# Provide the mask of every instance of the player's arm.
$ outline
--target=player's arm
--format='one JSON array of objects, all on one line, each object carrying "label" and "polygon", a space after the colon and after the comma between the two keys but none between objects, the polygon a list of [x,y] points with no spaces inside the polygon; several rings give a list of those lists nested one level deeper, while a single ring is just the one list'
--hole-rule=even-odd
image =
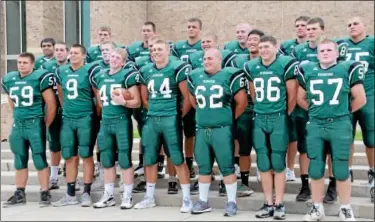
[{"label": "player's arm", "polygon": [[1,80],[1,85],[3,89],[6,93],[8,96],[8,104],[11,110],[13,111],[14,109],[14,105],[13,101],[9,95],[9,93],[8,89],[4,83],[3,81],[3,77]]},{"label": "player's arm", "polygon": [[291,79],[286,82],[287,95],[288,115],[290,115],[294,109],[296,105],[297,101],[297,96],[298,84],[296,79]]},{"label": "player's arm", "polygon": [[367,101],[365,91],[363,85],[364,73],[364,69],[363,65],[359,62],[355,62],[350,66],[349,71],[349,79],[351,90],[351,98],[352,96],[351,105],[351,111],[354,112],[358,110],[365,105]]},{"label": "player's arm", "polygon": [[47,106],[47,113],[45,117],[45,122],[47,127],[49,127],[53,121],[55,117],[56,113],[57,105],[56,107],[55,95],[52,88],[47,88],[49,89],[44,90],[42,94],[44,101]]},{"label": "player's arm", "polygon": [[248,63],[244,63],[243,70],[246,78],[248,82],[249,87],[249,91],[252,101],[255,102],[255,89],[252,78],[253,78],[251,74],[251,73]]},{"label": "player's arm", "polygon": [[146,86],[142,84],[141,87],[141,97],[142,103],[144,108],[148,109],[148,90]]},{"label": "player's arm", "polygon": [[241,89],[235,94],[234,99],[236,104],[235,109],[235,119],[236,119],[240,116],[241,116],[243,112],[245,112],[248,103],[247,98],[247,97],[245,89]]},{"label": "player's arm", "polygon": [[296,79],[298,74],[298,61],[289,57],[291,58],[288,62],[285,67],[284,79],[286,83],[287,95],[287,110],[289,115],[291,114],[295,107],[297,102],[296,100],[298,87],[298,83]]},{"label": "player's arm", "polygon": [[182,112],[182,117],[183,117],[188,113],[192,106],[191,105],[189,97],[189,91],[187,85],[187,81],[185,80],[179,83],[179,88],[181,93],[183,97]]},{"label": "player's arm", "polygon": [[305,110],[308,110],[308,104],[307,100],[306,93],[305,89],[303,87],[299,86],[298,88],[297,97],[297,102],[300,107]]},{"label": "player's arm", "polygon": [[235,115],[235,119],[236,119],[245,111],[248,104],[246,90],[245,91],[246,83],[246,78],[242,70],[239,70],[234,73],[233,74],[230,81],[230,89],[235,101],[235,109],[234,113]]},{"label": "player's arm", "polygon": [[190,75],[188,76],[187,77],[187,84],[189,92],[189,100],[191,105],[195,110],[196,108],[196,104],[197,106],[196,100],[194,94],[194,92],[195,88],[193,84],[193,80],[192,80]]},{"label": "player's arm", "polygon": [[60,73],[60,72],[59,68],[57,68],[54,74],[56,81],[57,90],[58,94],[58,98],[62,108],[63,105],[63,92],[61,84],[62,81],[61,81],[59,73]]}]

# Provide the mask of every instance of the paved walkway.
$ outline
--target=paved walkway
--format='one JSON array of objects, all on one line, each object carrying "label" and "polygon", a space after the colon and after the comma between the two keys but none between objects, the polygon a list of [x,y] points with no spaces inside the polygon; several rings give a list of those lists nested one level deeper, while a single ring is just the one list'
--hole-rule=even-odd
[{"label": "paved walkway", "polygon": [[[237,216],[228,218],[223,216],[223,210],[219,209],[215,209],[209,213],[199,215],[183,214],[179,212],[179,208],[173,207],[159,207],[143,210],[137,210],[133,209],[129,210],[120,210],[118,206],[102,209],[84,208],[77,206],[70,206],[58,208],[54,207],[39,208],[38,203],[27,203],[26,205],[12,208],[1,208],[1,221],[48,221],[85,221],[259,221],[255,217],[254,212],[247,211],[239,212]],[[303,216],[304,215],[291,214],[287,214],[286,220],[291,221],[301,221]],[[339,217],[326,217],[325,220],[332,221],[339,221]],[[365,221],[372,221],[368,219]]]}]

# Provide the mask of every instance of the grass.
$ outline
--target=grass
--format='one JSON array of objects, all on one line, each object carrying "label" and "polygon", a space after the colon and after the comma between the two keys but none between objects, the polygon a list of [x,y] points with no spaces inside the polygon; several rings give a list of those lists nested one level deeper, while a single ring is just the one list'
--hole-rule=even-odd
[{"label": "grass", "polygon": [[[355,136],[355,140],[362,141],[363,139],[362,140],[362,135],[361,131],[357,131]],[[139,130],[134,130],[133,133],[133,138],[140,138],[138,131]]]}]

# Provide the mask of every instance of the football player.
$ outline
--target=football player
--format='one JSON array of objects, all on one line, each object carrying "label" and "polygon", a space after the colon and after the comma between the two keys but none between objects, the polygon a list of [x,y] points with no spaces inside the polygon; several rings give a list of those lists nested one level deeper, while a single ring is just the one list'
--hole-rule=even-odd
[{"label": "football player", "polygon": [[[277,42],[274,37],[265,35],[260,40],[259,47],[260,57],[252,60],[245,64],[244,68],[251,86],[250,88],[254,107],[253,130],[253,143],[257,156],[257,166],[261,176],[261,181],[265,199],[265,203],[261,209],[256,213],[256,218],[263,218],[274,217],[274,219],[285,219],[285,208],[283,203],[285,188],[285,161],[287,146],[289,140],[288,135],[287,119],[293,110],[296,104],[297,84],[294,73],[294,70],[298,62],[290,56],[277,56]],[[273,199],[273,184],[275,187],[275,203]]]},{"label": "football player", "polygon": [[[39,182],[41,187],[40,202],[40,206],[46,206],[51,204],[51,196],[49,192],[49,186],[48,182],[49,174],[46,152],[46,128],[49,128],[55,117],[56,109],[56,104],[54,94],[52,87],[54,82],[53,73],[45,70],[34,70],[35,56],[30,53],[26,52],[19,55],[17,61],[17,67],[18,71],[7,73],[1,80],[2,87],[8,96],[8,103],[13,113],[13,123],[11,132],[9,137],[10,147],[14,156],[14,167],[16,170],[15,180],[16,192],[2,205],[5,207],[26,204],[26,199],[25,188],[26,188],[28,177],[29,148],[31,148],[32,157],[34,165],[38,173]],[[46,104],[46,110],[44,104]]]},{"label": "football player", "polygon": [[[192,53],[189,57],[189,62],[192,66],[193,69],[199,68],[203,68],[204,66],[204,53],[211,48],[218,48],[218,38],[216,34],[210,33],[208,33],[204,35],[203,36],[201,41],[202,45],[202,49],[205,51],[199,51]],[[221,57],[223,60],[221,64],[222,64],[222,68],[229,67],[236,67],[235,61],[236,55],[236,54],[231,51],[225,49],[220,51],[222,55]],[[219,195],[221,196],[225,196],[226,194],[225,186],[221,174],[221,180],[219,184]],[[198,181],[196,181],[191,188],[191,194],[198,194],[199,190]],[[234,164],[238,164],[238,162],[236,163]]]},{"label": "football player", "polygon": [[[141,140],[144,147],[144,156],[145,174],[147,183],[146,194],[143,200],[135,205],[135,209],[142,209],[156,206],[154,195],[157,176],[157,160],[160,149],[160,145],[162,138],[165,142],[164,151],[171,159],[176,168],[183,194],[183,203],[180,211],[186,213],[191,211],[192,203],[190,196],[189,172],[184,160],[183,155],[181,119],[188,113],[191,107],[188,98],[188,91],[186,83],[186,76],[190,73],[191,69],[190,65],[181,61],[169,61],[170,49],[168,43],[163,40],[157,40],[152,47],[152,58],[156,62],[145,66],[140,70],[141,96],[143,103],[143,107],[147,108],[147,118],[142,131],[142,136],[148,140]],[[180,100],[181,95],[183,96],[182,109]]]},{"label": "football player", "polygon": [[[362,17],[357,16],[350,19],[348,23],[349,38],[345,40],[349,44],[347,52],[347,59],[360,62],[364,65],[365,77],[363,81],[367,99],[367,104],[358,111],[353,113],[353,138],[355,136],[357,121],[361,127],[363,137],[363,141],[366,147],[366,152],[369,165],[368,177],[370,188],[371,186],[370,193],[371,201],[374,202],[374,180],[375,176],[374,161],[374,117],[374,78],[374,36],[366,35],[365,29],[366,27]],[[352,152],[349,164],[350,168],[352,166],[352,162],[354,151],[354,145],[352,145]]]},{"label": "football player", "polygon": [[[297,70],[299,74],[298,78],[300,85],[298,91],[298,103],[300,107],[308,111],[309,119],[307,123],[307,136],[306,140],[307,148],[307,152],[310,160],[309,169],[309,175],[311,179],[312,195],[313,206],[309,212],[304,216],[304,221],[313,221],[322,220],[325,216],[323,203],[324,185],[324,178],[327,149],[326,142],[330,143],[333,169],[333,173],[336,179],[341,207],[340,206],[339,216],[342,221],[354,221],[354,213],[350,206],[351,200],[351,185],[349,175],[349,166],[350,148],[352,141],[352,125],[349,105],[351,105],[351,111],[355,112],[365,105],[366,101],[366,97],[363,85],[364,71],[364,67],[358,62],[350,61],[336,62],[339,55],[338,47],[336,42],[331,40],[325,39],[318,46],[318,55],[319,63],[313,62],[309,62],[301,63]],[[349,101],[350,95],[352,100]]]},{"label": "football player", "polygon": [[[222,63],[223,59],[220,51],[215,48],[210,48],[204,52],[204,68],[195,69],[188,77],[191,105],[196,108],[196,113],[197,127],[194,152],[199,170],[199,200],[193,205],[192,214],[198,214],[211,211],[211,208],[208,202],[208,196],[211,179],[212,167],[215,159],[224,178],[224,181],[228,196],[228,201],[225,207],[225,216],[234,216],[237,212],[236,196],[237,186],[237,180],[234,169],[234,144],[232,130],[234,118],[235,120],[245,111],[247,103],[247,98],[245,88],[245,78],[242,70],[230,67],[222,69]],[[233,102],[235,106],[234,112],[232,109]]]},{"label": "football player", "polygon": [[[132,109],[140,106],[141,102],[139,92],[137,85],[138,72],[133,69],[122,69],[127,59],[127,55],[125,49],[117,48],[110,52],[110,68],[103,70],[94,76],[92,83],[98,93],[96,93],[101,109],[102,119],[98,136],[98,145],[100,150],[101,162],[104,168],[104,179],[105,189],[102,197],[98,202],[94,204],[94,208],[101,208],[113,206],[116,204],[114,196],[114,184],[116,177],[115,161],[118,159],[119,165],[122,170],[122,177],[124,190],[121,205],[121,209],[129,209],[133,206],[132,197],[132,193],[134,178],[134,172],[132,164],[131,154],[133,141],[133,129],[131,115]],[[125,100],[123,96],[124,91],[131,94],[131,98]],[[118,154],[118,158],[114,157]]]},{"label": "football player", "polygon": [[127,50],[128,56],[128,60],[135,62],[138,59],[143,56],[149,56],[148,40],[154,35],[156,31],[156,27],[154,23],[150,21],[148,21],[143,24],[142,29],[142,33],[143,41],[137,41],[128,46],[126,50]]},{"label": "football player", "polygon": [[236,33],[237,41],[231,41],[225,44],[224,49],[230,50],[236,54],[246,54],[248,55],[249,53],[247,45],[248,34],[251,30],[252,29],[249,23],[241,23],[236,26]]},{"label": "football player", "polygon": [[[61,106],[58,99],[57,86],[55,76],[53,76],[54,79],[53,84],[53,88],[55,95],[57,109],[55,118],[48,129],[47,139],[49,143],[49,148],[51,152],[51,168],[49,184],[49,189],[59,189],[58,180],[58,173],[59,169],[58,169],[61,159],[61,154],[60,133],[62,117],[62,111]],[[68,63],[69,47],[63,42],[56,42],[54,49],[55,49],[54,55],[55,59],[49,61],[42,64],[41,69],[46,70],[52,73],[55,73],[57,68]]]},{"label": "football player", "polygon": [[[251,165],[251,156],[250,156],[252,148],[252,135],[253,113],[253,102],[250,95],[249,85],[246,80],[246,90],[248,99],[248,103],[247,107],[245,111],[238,119],[236,123],[235,134],[235,138],[237,138],[235,145],[239,147],[239,153],[240,157],[239,161],[241,181],[241,185],[237,189],[237,196],[240,197],[250,196],[254,193],[249,184],[249,177]],[[235,62],[239,69],[243,69],[245,63],[258,57],[259,57],[259,44],[260,38],[265,34],[260,30],[254,29],[249,32],[247,44],[249,51],[249,55],[245,54],[241,54],[237,55]],[[260,182],[260,175],[257,175]]]},{"label": "football player", "polygon": [[81,44],[73,44],[70,50],[70,64],[59,67],[56,72],[56,78],[58,86],[58,93],[61,106],[62,104],[63,114],[60,139],[62,150],[62,156],[66,162],[66,170],[67,192],[59,201],[52,203],[57,207],[69,205],[74,205],[79,203],[75,194],[75,188],[78,170],[77,160],[78,156],[83,159],[84,179],[84,190],[81,199],[81,206],[86,207],[91,206],[92,202],[90,194],[94,170],[93,151],[94,147],[92,143],[94,134],[93,124],[94,106],[94,91],[91,85],[92,79],[101,69],[99,65],[85,64],[86,50]]},{"label": "football player", "polygon": [[[308,120],[308,116],[306,111],[298,106],[297,105],[294,117],[295,117],[297,133],[299,133],[298,137],[297,148],[300,154],[300,168],[302,184],[302,188],[296,198],[297,201],[305,201],[311,198],[311,193],[308,182],[308,170],[309,160],[306,154],[306,123]],[[307,42],[297,45],[292,52],[292,56],[302,63],[307,61],[318,62],[317,53],[317,45],[323,38],[325,27],[323,19],[318,17],[308,19],[307,26]],[[328,164],[330,180],[329,185],[324,200],[325,203],[333,203],[337,200],[336,181],[332,172],[331,162],[329,159]],[[338,61],[344,61],[346,58],[346,53],[348,44],[341,40],[335,42],[337,42],[339,49],[339,54]],[[330,144],[326,143],[328,153],[331,149],[329,148]]]},{"label": "football player", "polygon": [[298,45],[305,42],[307,40],[307,36],[306,29],[307,22],[310,18],[307,16],[300,16],[295,19],[295,31],[296,37],[297,38],[284,41],[280,46],[280,52],[285,55],[291,55],[291,53],[297,45]]},{"label": "football player", "polygon": [[[142,143],[141,141],[139,151],[139,164],[135,171],[135,177],[140,177],[140,182],[134,187],[133,192],[138,193],[142,192],[146,192],[146,182],[144,177],[143,156],[143,152]],[[158,40],[163,40],[162,36],[158,35],[154,35],[148,39],[148,47],[150,51],[150,54],[146,56],[143,56],[135,61],[135,68],[139,70],[146,65],[154,62],[151,56],[152,52],[152,47],[154,43]],[[177,194],[178,192],[176,172],[172,163],[168,157],[167,159],[167,165],[169,177],[168,180],[168,194]],[[142,140],[142,131],[147,115],[147,109],[141,106],[141,107],[133,110],[133,115],[137,122],[138,131]],[[165,161],[163,149],[161,149],[158,158],[158,178],[164,178],[163,167],[164,169],[164,159]],[[180,59],[176,57],[171,55],[169,57],[170,61],[176,61]],[[162,141],[161,144],[165,145],[164,141]]]},{"label": "football player", "polygon": [[[173,46],[172,51],[172,55],[173,55],[181,59],[182,61],[187,62],[189,61],[189,56],[193,53],[197,51],[202,51],[201,40],[202,21],[198,18],[190,18],[187,23],[188,40],[181,40],[176,42]],[[183,118],[183,129],[185,137],[184,145],[185,149],[185,157],[187,165],[189,169],[191,179],[195,178],[196,174],[193,167],[193,150],[194,146],[195,124],[195,110],[191,109],[189,113]]]},{"label": "football player", "polygon": [[55,39],[51,38],[45,38],[40,42],[40,46],[42,50],[43,54],[43,56],[41,56],[36,59],[34,68],[39,70],[43,63],[47,62],[51,60],[55,60],[54,55],[54,47],[56,42]]}]

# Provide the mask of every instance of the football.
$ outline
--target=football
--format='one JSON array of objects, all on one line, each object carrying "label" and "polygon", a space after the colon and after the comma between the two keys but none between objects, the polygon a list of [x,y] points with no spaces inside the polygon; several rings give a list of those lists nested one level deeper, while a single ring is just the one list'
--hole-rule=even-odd
[{"label": "football", "polygon": [[122,94],[125,100],[129,100],[133,99],[133,97],[131,93],[127,90],[126,89],[116,88],[118,89],[114,89],[112,92],[112,94],[117,95],[117,96],[121,94]]}]

